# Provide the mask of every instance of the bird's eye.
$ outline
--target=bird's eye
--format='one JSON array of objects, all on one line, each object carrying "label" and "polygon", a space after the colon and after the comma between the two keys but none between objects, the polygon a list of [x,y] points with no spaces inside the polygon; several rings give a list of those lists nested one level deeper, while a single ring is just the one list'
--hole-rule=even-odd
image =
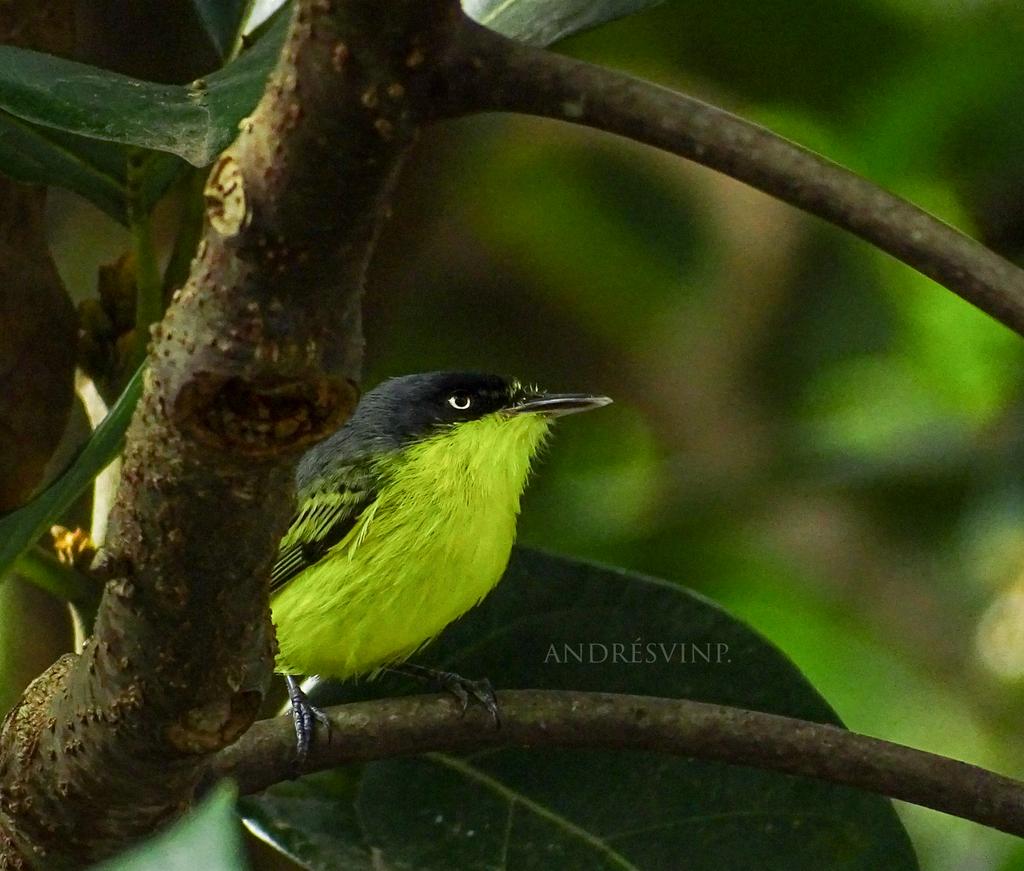
[{"label": "bird's eye", "polygon": [[449,405],[456,410],[463,411],[469,409],[472,404],[472,397],[468,394],[463,392],[459,392],[451,395],[447,400]]}]

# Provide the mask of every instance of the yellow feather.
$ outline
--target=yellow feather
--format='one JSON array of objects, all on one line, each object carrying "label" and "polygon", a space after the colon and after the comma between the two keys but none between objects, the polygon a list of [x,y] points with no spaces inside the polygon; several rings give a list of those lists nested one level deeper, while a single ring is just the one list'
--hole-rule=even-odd
[{"label": "yellow feather", "polygon": [[408,657],[486,595],[503,575],[515,537],[516,521],[531,462],[546,437],[551,420],[540,414],[508,415],[497,413],[456,425],[375,462],[380,485],[377,499],[365,510],[352,530],[322,558],[286,584],[271,602],[279,646],[277,666],[280,672],[343,678],[368,673]]}]

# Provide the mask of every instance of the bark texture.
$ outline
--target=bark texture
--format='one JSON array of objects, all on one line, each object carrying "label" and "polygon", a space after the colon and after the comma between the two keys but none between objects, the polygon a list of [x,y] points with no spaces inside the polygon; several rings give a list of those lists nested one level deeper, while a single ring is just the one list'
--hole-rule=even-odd
[{"label": "bark texture", "polygon": [[240,126],[240,136],[212,167],[205,191],[207,224],[190,276],[153,334],[146,388],[129,432],[121,483],[101,570],[109,578],[93,635],[80,657],[65,657],[33,684],[5,722],[0,737],[0,867],[80,868],[116,851],[188,807],[208,755],[228,745],[250,726],[273,666],[266,583],[278,539],[292,513],[292,465],[303,448],[337,428],[355,406],[361,356],[360,299],[365,268],[401,157],[414,139],[432,68],[459,13],[454,2],[303,0],[297,4],[288,40],[259,106]]}]

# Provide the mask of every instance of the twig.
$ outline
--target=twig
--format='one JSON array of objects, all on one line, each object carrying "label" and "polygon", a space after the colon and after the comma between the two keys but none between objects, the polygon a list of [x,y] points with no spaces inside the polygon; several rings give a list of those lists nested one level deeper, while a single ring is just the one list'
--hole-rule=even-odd
[{"label": "twig", "polygon": [[163,295],[166,299],[187,280],[191,262],[202,234],[204,215],[204,204],[202,195],[205,179],[201,171],[191,169],[179,186],[182,200],[182,208],[174,241],[164,273],[162,287]]},{"label": "twig", "polygon": [[137,287],[134,350],[130,364],[132,371],[144,360],[151,326],[159,321],[163,314],[163,288],[153,232],[151,215],[141,202],[141,186],[145,176],[147,161],[145,153],[136,151],[129,155],[127,163],[128,199],[128,213],[135,267],[135,282]]},{"label": "twig", "polygon": [[854,233],[951,290],[1018,333],[1024,334],[1024,272],[980,243],[874,183],[762,127],[693,98],[623,74],[509,40],[469,22],[446,82],[451,86],[442,115],[462,115],[475,111],[509,111],[543,116],[608,131],[666,150],[721,172]]},{"label": "twig", "polygon": [[[1024,783],[976,766],[824,724],[696,701],[613,694],[561,691],[517,690],[500,692],[501,726],[495,730],[486,711],[470,708],[463,717],[456,701],[447,696],[421,695],[338,706],[327,710],[333,724],[329,738],[321,732],[312,748],[306,772],[320,770],[346,763],[433,752],[472,752],[488,748],[514,746],[645,750],[756,767],[846,785],[937,810],[1024,837]],[[289,717],[259,721],[238,742],[215,756],[210,775],[235,778],[242,793],[254,793],[293,776],[294,732]]]}]

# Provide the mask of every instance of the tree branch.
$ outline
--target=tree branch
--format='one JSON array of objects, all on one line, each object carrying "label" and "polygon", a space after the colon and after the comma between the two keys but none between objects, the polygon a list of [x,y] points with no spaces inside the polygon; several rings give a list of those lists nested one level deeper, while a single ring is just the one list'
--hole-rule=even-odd
[{"label": "tree branch", "polygon": [[[263,724],[226,750],[253,722],[273,663],[266,578],[292,507],[292,465],[301,451],[339,425],[355,405],[362,349],[360,304],[363,276],[398,168],[423,121],[493,109],[536,113],[610,130],[698,160],[852,230],[937,279],[1021,333],[1024,329],[1024,277],[1015,267],[933,218],[871,184],[757,127],[704,104],[611,72],[512,43],[469,23],[452,0],[298,0],[288,39],[259,107],[241,125],[241,135],[214,165],[205,189],[207,224],[188,280],[153,333],[146,388],[130,430],[103,569],[109,579],[92,636],[80,657],[65,657],[34,683],[0,728],[0,867],[78,868],[112,853],[187,807],[214,754],[216,771],[234,770],[250,789],[282,776],[290,761],[292,734],[287,720]],[[1022,834],[1021,786],[980,769],[826,727],[695,703],[618,697],[504,692],[505,726],[494,733],[472,713],[462,721],[446,701],[408,699],[342,709],[338,728],[352,743],[317,746],[314,765],[431,749],[455,750],[509,743],[654,747],[821,777],[879,791]]]},{"label": "tree branch", "polygon": [[[1024,783],[962,762],[826,725],[776,715],[693,701],[614,694],[561,691],[517,690],[500,692],[501,726],[495,729],[483,708],[472,707],[463,715],[457,702],[449,696],[419,695],[343,705],[327,710],[333,724],[329,739],[321,731],[311,750],[306,773],[343,764],[433,752],[470,752],[506,746],[645,750],[761,768],[846,785],[937,810],[1024,837]],[[213,758],[211,776],[235,778],[242,793],[254,793],[294,776],[294,731],[289,716],[259,721],[239,741]]]},{"label": "tree branch", "polygon": [[688,96],[607,69],[518,43],[469,22],[447,80],[452,86],[440,115],[451,116],[483,111],[509,111],[543,116],[611,132],[676,154],[719,171],[852,232],[938,282],[1020,334],[1024,334],[1024,271],[964,234],[868,180],[760,126]]},{"label": "tree branch", "polygon": [[109,578],[91,638],[79,657],[66,656],[32,685],[0,730],[0,867],[76,868],[115,852],[188,807],[209,755],[235,740],[256,716],[273,665],[267,582],[278,539],[293,512],[293,464],[303,448],[337,428],[355,405],[362,349],[360,308],[363,276],[398,167],[417,132],[430,74],[441,58],[459,8],[454,0],[299,0],[281,57],[258,107],[242,123],[239,138],[215,163],[205,189],[207,223],[189,278],[152,334],[146,386],[128,434],[121,481],[101,570]]}]

